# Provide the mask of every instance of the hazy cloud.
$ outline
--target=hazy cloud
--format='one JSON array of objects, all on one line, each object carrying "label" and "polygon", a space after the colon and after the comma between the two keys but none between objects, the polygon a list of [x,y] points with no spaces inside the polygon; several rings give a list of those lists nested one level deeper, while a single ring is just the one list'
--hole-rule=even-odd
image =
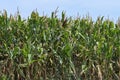
[{"label": "hazy cloud", "polygon": [[13,14],[17,11],[17,7],[18,7],[20,11],[23,16],[27,16],[29,15],[31,11],[35,10],[37,7],[37,11],[38,10],[40,14],[44,12],[43,11],[47,14],[49,14],[53,11],[58,7],[59,7],[59,11],[65,10],[67,14],[73,16],[71,15],[75,15],[79,12],[82,16],[84,13],[84,15],[88,13],[89,12],[92,17],[95,17],[99,15],[108,15],[114,17],[118,17],[120,14],[120,10],[119,12],[120,4],[119,6],[120,0],[3,0],[2,2],[1,0],[0,6],[0,10],[6,9],[9,13],[13,13]]}]

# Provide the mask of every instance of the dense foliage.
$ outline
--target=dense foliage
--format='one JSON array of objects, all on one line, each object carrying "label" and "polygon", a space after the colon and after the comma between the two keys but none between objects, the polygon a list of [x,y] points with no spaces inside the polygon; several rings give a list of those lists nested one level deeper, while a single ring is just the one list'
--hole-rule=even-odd
[{"label": "dense foliage", "polygon": [[62,17],[60,18],[57,17],[55,12],[51,13],[51,17],[43,16],[39,16],[38,12],[34,11],[30,14],[32,15],[26,19],[21,18],[20,14],[19,13],[15,16],[10,15],[10,17],[7,16],[7,12],[5,10],[4,12],[0,14],[0,80],[98,80],[120,80],[120,28],[119,24],[113,22],[108,19],[104,20],[103,21],[104,17],[98,17],[98,18],[95,22],[88,16],[84,18],[77,18],[75,19],[71,18],[67,18],[64,12],[62,12]]}]

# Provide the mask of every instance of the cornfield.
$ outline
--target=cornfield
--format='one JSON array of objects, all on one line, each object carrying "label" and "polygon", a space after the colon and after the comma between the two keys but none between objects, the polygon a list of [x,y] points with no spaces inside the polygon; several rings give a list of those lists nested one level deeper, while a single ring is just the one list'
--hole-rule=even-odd
[{"label": "cornfield", "polygon": [[96,21],[94,22],[91,17],[87,16],[82,18],[77,18],[73,19],[72,17],[67,18],[65,12],[61,12],[61,18],[57,17],[55,12],[51,12],[51,17],[44,16],[40,16],[37,11],[33,11],[30,16],[26,19],[23,19],[19,13],[18,14],[14,16],[12,15],[8,16],[7,11],[3,11],[5,12],[0,13],[0,80],[120,80],[120,24],[119,19],[116,23],[108,19],[104,20],[104,17],[98,17]]}]

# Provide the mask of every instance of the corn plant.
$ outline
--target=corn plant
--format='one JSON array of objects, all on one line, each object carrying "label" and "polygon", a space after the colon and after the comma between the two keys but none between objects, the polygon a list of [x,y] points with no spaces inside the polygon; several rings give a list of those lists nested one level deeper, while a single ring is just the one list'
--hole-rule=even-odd
[{"label": "corn plant", "polygon": [[63,11],[60,18],[57,17],[56,12],[52,12],[51,17],[45,16],[40,16],[38,12],[37,11],[33,11],[30,16],[26,19],[22,19],[21,15],[18,13],[14,16],[12,15],[8,16],[6,11],[4,9],[4,13],[0,13],[0,79],[3,80],[38,80],[73,80],[89,80],[87,79],[94,80],[98,79],[101,80],[119,80],[120,78],[120,28],[119,21],[116,23],[108,19],[104,20],[104,17],[98,17],[98,19],[94,22],[90,16],[85,16],[87,17],[73,19],[72,17],[66,17],[65,11],[64,13]]}]

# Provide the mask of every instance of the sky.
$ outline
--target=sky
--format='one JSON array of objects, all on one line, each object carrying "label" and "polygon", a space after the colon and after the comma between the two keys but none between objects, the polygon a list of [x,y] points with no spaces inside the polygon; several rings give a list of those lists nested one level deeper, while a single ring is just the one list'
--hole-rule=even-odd
[{"label": "sky", "polygon": [[0,5],[0,11],[7,10],[8,14],[14,14],[12,15],[16,14],[18,8],[19,10],[19,11],[23,18],[28,18],[26,17],[30,16],[31,12],[36,10],[37,8],[37,10],[42,17],[43,13],[45,15],[50,16],[52,11],[55,11],[58,6],[58,14],[56,15],[60,16],[61,12],[64,11],[65,11],[67,16],[77,17],[78,13],[81,17],[88,15],[89,14],[94,20],[97,19],[98,16],[105,16],[105,18],[110,18],[112,20],[116,21],[120,15],[120,0],[1,0]]}]

